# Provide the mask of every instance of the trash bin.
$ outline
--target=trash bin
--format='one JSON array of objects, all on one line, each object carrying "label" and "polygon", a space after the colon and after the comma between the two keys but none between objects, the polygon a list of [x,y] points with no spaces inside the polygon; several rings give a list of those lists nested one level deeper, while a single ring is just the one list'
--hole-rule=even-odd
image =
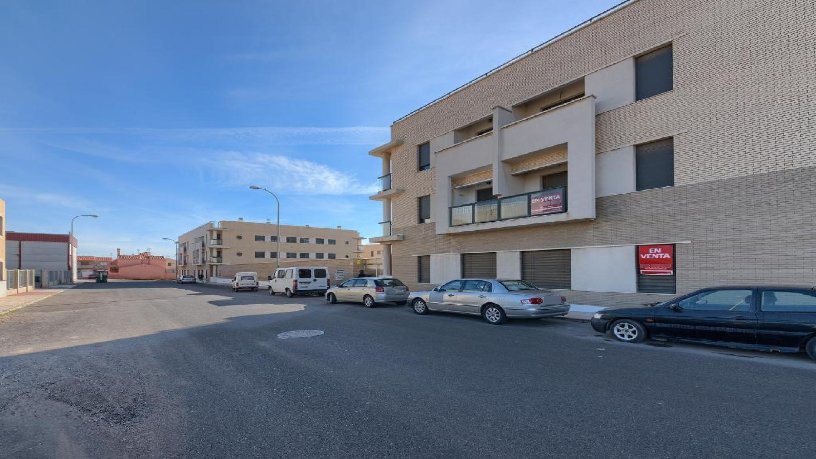
[{"label": "trash bin", "polygon": [[108,273],[105,271],[99,271],[97,272],[96,281],[98,283],[107,283],[108,279]]}]

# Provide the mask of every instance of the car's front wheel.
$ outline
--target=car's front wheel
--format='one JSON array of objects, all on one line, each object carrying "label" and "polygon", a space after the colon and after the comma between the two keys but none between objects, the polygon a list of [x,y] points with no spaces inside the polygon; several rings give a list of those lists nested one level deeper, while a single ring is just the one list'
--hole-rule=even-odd
[{"label": "car's front wheel", "polygon": [[489,304],[483,308],[482,315],[483,319],[492,325],[496,325],[504,323],[507,319],[506,315],[502,308],[493,304]]},{"label": "car's front wheel", "polygon": [[329,293],[327,296],[327,301],[331,304],[336,304],[337,302],[336,296],[333,293]]},{"label": "car's front wheel", "polygon": [[811,359],[816,360],[816,336],[813,336],[807,343],[805,347],[805,349],[808,355]]},{"label": "car's front wheel", "polygon": [[371,308],[375,307],[375,303],[374,298],[369,295],[365,295],[363,299],[363,303],[365,307],[370,308]]},{"label": "car's front wheel", "polygon": [[613,323],[611,327],[612,335],[618,340],[622,342],[633,343],[643,342],[647,337],[647,333],[645,327],[637,321],[629,319],[621,319]]},{"label": "car's front wheel", "polygon": [[414,312],[421,315],[426,315],[429,311],[426,302],[420,298],[415,298],[412,303],[412,308]]}]

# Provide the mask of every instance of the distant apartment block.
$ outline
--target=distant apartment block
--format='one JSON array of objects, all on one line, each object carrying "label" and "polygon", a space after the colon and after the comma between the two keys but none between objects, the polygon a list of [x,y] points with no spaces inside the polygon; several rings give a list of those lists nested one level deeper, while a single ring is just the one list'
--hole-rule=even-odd
[{"label": "distant apartment block", "polygon": [[280,242],[277,238],[278,229],[276,224],[238,220],[209,222],[179,236],[179,274],[191,274],[200,279],[208,279],[212,277],[232,277],[236,272],[249,271],[258,273],[261,279],[265,279],[273,273],[277,266],[327,266],[333,278],[342,277],[350,277],[362,238],[357,231],[339,228],[323,228],[304,226],[280,225]]},{"label": "distant apartment block", "polygon": [[370,198],[383,202],[382,234],[372,240],[383,245],[384,268],[417,290],[460,277],[522,278],[548,288],[565,290],[571,302],[595,304],[627,304],[654,301],[709,285],[739,283],[816,284],[816,241],[813,236],[816,195],[816,52],[816,10],[813,3],[791,0],[769,2],[632,0],[569,31],[392,123],[390,141],[369,153],[382,159],[380,191]]}]

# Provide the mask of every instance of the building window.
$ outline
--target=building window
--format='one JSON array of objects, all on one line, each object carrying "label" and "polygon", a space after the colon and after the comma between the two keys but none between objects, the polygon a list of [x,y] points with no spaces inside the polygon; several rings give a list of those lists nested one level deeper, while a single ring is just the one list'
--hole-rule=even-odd
[{"label": "building window", "polygon": [[301,237],[299,240],[300,243],[304,244],[308,244],[310,241],[310,239],[309,238],[305,238]]},{"label": "building window", "polygon": [[328,259],[336,259],[336,254],[334,253],[328,253],[327,256],[328,254]]},{"label": "building window", "polygon": [[292,259],[297,258],[297,254],[292,252],[288,252],[287,254],[286,252],[286,258]]},{"label": "building window", "polygon": [[417,283],[430,283],[430,256],[428,255],[417,257]]},{"label": "building window", "polygon": [[304,259],[308,259],[309,257],[309,253],[300,253],[299,256],[299,258]]},{"label": "building window", "polygon": [[493,191],[492,187],[486,188],[476,190],[476,201],[481,202],[493,200],[494,194],[493,196]]},{"label": "building window", "polygon": [[426,223],[430,222],[431,215],[430,208],[430,195],[417,198],[418,206],[418,223]]},{"label": "building window", "polygon": [[332,239],[328,239],[328,245],[336,245],[336,240]]},{"label": "building window", "polygon": [[417,146],[418,171],[422,171],[430,169],[431,165],[430,154],[430,144],[431,143],[427,142]]},{"label": "building window", "polygon": [[276,252],[270,252],[270,258],[276,258],[278,257],[278,253]]},{"label": "building window", "polygon": [[256,251],[255,254],[255,258],[261,259],[259,258],[265,258],[265,252],[261,251]]},{"label": "building window", "polygon": [[270,237],[270,242],[277,242],[278,239],[277,236],[273,235],[268,237]]},{"label": "building window", "polygon": [[542,176],[542,190],[554,189],[558,188],[567,187],[568,183],[568,173],[566,171]]},{"label": "building window", "polygon": [[286,237],[286,242],[289,243],[297,243],[297,237]]},{"label": "building window", "polygon": [[640,56],[635,59],[636,73],[636,99],[641,100],[673,89],[673,50],[671,44],[664,47]]},{"label": "building window", "polygon": [[371,255],[369,256],[374,257],[374,253],[376,252],[372,251],[370,253]]},{"label": "building window", "polygon": [[315,243],[321,245],[325,244],[325,239],[321,238],[316,238],[315,241]]},{"label": "building window", "polygon": [[264,242],[265,240],[265,236],[263,235],[255,235],[254,238],[255,241],[258,242]]},{"label": "building window", "polygon": [[636,146],[636,190],[640,191],[649,189],[674,186],[674,162],[673,139],[671,138]]},{"label": "building window", "polygon": [[243,255],[242,252],[238,252],[237,251],[236,256],[241,257]]},{"label": "building window", "polygon": [[316,253],[315,256],[316,259],[324,259],[325,255],[324,253]]}]

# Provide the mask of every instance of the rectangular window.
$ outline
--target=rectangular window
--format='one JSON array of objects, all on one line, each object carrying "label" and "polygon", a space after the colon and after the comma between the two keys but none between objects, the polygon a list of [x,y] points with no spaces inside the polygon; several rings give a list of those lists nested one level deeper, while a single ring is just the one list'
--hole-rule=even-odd
[{"label": "rectangular window", "polygon": [[673,139],[671,138],[636,146],[636,190],[639,191],[650,189],[674,186],[674,160]]},{"label": "rectangular window", "polygon": [[270,242],[277,242],[277,236],[273,235],[268,238],[270,238]]},{"label": "rectangular window", "polygon": [[767,290],[762,292],[761,297],[761,310],[767,312],[802,313],[807,313],[811,314],[816,313],[816,296],[813,291],[775,290]]},{"label": "rectangular window", "polygon": [[671,44],[664,47],[640,56],[635,59],[636,73],[636,99],[641,100],[673,89],[673,50]]},{"label": "rectangular window", "polygon": [[304,244],[308,244],[310,241],[310,239],[309,238],[305,238],[301,237],[299,240],[300,243]]},{"label": "rectangular window", "polygon": [[430,283],[430,256],[428,255],[417,257],[417,283]]},{"label": "rectangular window", "polygon": [[328,259],[336,259],[336,254],[334,253],[328,253],[327,256],[328,254]]},{"label": "rectangular window", "polygon": [[542,176],[542,190],[545,190],[558,188],[567,187],[568,183],[568,173],[566,171]]},{"label": "rectangular window", "polygon": [[417,199],[418,203],[418,223],[426,223],[430,222],[431,215],[430,202],[430,196],[422,196]]},{"label": "rectangular window", "polygon": [[328,274],[326,270],[321,268],[318,268],[313,270],[313,274],[314,278],[320,278],[318,279],[327,278]]},{"label": "rectangular window", "polygon": [[265,258],[265,255],[266,253],[262,251],[256,251],[255,254],[255,258]]},{"label": "rectangular window", "polygon": [[292,259],[297,258],[297,253],[289,252],[286,253],[286,258]]},{"label": "rectangular window", "polygon": [[336,245],[336,240],[334,239],[328,239],[328,245]]},{"label": "rectangular window", "polygon": [[493,199],[493,191],[492,187],[486,188],[476,190],[476,202],[480,202],[489,201]]},{"label": "rectangular window", "polygon": [[325,255],[324,253],[320,252],[319,252],[314,255],[316,255],[316,259],[324,259]]},{"label": "rectangular window", "polygon": [[254,240],[260,242],[264,242],[265,240],[265,236],[263,235],[255,235],[254,238]]},{"label": "rectangular window", "polygon": [[309,253],[300,253],[299,256],[299,258],[304,259],[308,259],[309,257]]},{"label": "rectangular window", "polygon": [[311,269],[305,268],[301,268],[303,269],[298,269],[298,278],[303,279],[310,278],[312,277],[312,273]]},{"label": "rectangular window", "polygon": [[316,238],[315,241],[316,245],[317,244],[323,245],[325,242],[326,241],[322,238]]},{"label": "rectangular window", "polygon": [[418,171],[422,171],[430,169],[431,165],[430,147],[430,143],[426,142],[417,146]]},{"label": "rectangular window", "polygon": [[276,252],[270,252],[270,258],[276,258],[278,257],[278,253]]},{"label": "rectangular window", "polygon": [[289,243],[297,243],[297,237],[286,237],[286,242]]}]

